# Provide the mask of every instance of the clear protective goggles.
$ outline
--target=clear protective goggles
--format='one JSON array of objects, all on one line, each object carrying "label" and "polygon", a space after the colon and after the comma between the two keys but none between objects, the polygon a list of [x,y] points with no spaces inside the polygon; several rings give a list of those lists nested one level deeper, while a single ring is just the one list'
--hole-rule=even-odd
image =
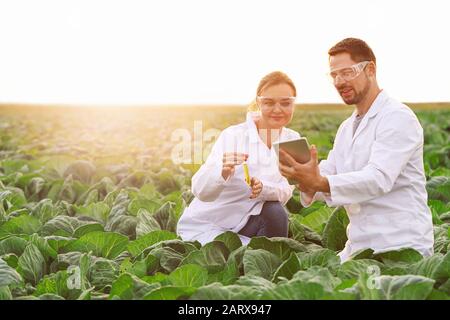
[{"label": "clear protective goggles", "polygon": [[363,61],[358,63],[357,63],[348,67],[344,67],[331,70],[328,74],[329,77],[331,82],[335,84],[338,79],[341,79],[347,82],[352,80],[359,76],[359,75],[370,62],[371,61]]},{"label": "clear protective goggles", "polygon": [[269,109],[273,109],[277,104],[283,109],[288,109],[293,107],[296,99],[296,97],[288,96],[277,97],[261,96],[257,96],[257,101],[260,108]]}]

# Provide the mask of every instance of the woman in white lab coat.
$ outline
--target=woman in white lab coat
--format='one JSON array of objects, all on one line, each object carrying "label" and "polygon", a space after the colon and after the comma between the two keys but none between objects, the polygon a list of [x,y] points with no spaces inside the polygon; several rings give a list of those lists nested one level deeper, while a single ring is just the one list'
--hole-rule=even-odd
[{"label": "woman in white lab coat", "polygon": [[[245,245],[253,236],[288,237],[288,217],[284,206],[292,195],[293,188],[279,172],[277,156],[272,148],[272,142],[289,140],[301,137],[298,133],[285,127],[293,117],[296,88],[292,81],[286,74],[277,71],[269,74],[261,80],[257,89],[255,102],[259,110],[255,112],[249,111],[245,122],[231,126],[222,131],[215,143],[207,160],[195,174],[192,179],[192,192],[196,196],[183,213],[178,223],[177,232],[183,240],[196,240],[203,244],[211,241],[223,232],[230,231],[237,233]],[[247,165],[251,181],[246,183],[244,166]]]}]

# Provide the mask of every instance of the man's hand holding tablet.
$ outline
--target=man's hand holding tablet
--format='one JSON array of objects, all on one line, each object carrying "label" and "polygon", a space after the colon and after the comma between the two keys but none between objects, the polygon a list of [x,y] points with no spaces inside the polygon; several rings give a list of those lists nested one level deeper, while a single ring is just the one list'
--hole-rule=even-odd
[{"label": "man's hand holding tablet", "polygon": [[279,158],[279,165],[280,173],[292,184],[296,184],[300,191],[312,195],[317,192],[330,192],[329,185],[327,178],[320,175],[320,170],[318,164],[318,157],[315,145],[309,146],[306,137],[298,139],[274,144],[275,150]]}]

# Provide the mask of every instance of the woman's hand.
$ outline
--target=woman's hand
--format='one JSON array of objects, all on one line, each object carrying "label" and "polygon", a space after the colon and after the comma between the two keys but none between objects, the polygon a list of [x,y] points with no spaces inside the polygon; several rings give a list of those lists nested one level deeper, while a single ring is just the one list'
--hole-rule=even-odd
[{"label": "woman's hand", "polygon": [[239,165],[246,161],[248,157],[248,154],[233,152],[227,152],[223,154],[223,157],[222,177],[226,180],[232,175],[234,174],[236,165]]},{"label": "woman's hand", "polygon": [[252,177],[251,180],[251,185],[252,193],[250,197],[250,199],[254,199],[254,198],[258,197],[261,192],[263,188],[263,186],[262,182],[258,179],[254,177]]}]

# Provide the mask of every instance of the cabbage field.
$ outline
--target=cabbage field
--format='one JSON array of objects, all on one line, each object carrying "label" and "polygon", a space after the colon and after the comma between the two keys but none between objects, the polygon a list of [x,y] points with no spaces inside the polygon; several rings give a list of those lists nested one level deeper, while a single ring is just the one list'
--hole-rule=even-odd
[{"label": "cabbage field", "polygon": [[[212,141],[200,135],[210,128],[221,129],[245,120],[245,107],[90,108],[37,106],[0,106],[0,299],[239,299],[450,299],[450,106],[442,104],[415,106],[415,110],[424,128],[425,136],[424,157],[430,206],[433,216],[435,239],[435,255],[425,258],[410,248],[375,255],[370,249],[361,252],[348,262],[341,264],[336,253],[343,248],[346,238],[345,229],[349,221],[343,208],[329,208],[321,202],[305,209],[300,205],[297,192],[286,206],[290,213],[289,238],[254,237],[245,247],[234,233],[224,233],[203,247],[197,242],[182,241],[176,234],[176,222],[192,198],[189,181],[200,164],[174,163],[171,157],[175,145],[179,142],[173,134],[177,130],[191,135],[190,152],[199,147],[207,154]],[[318,146],[319,156],[323,159],[330,150],[337,127],[351,112],[351,108],[340,106],[303,106],[298,108],[290,126]]]}]

